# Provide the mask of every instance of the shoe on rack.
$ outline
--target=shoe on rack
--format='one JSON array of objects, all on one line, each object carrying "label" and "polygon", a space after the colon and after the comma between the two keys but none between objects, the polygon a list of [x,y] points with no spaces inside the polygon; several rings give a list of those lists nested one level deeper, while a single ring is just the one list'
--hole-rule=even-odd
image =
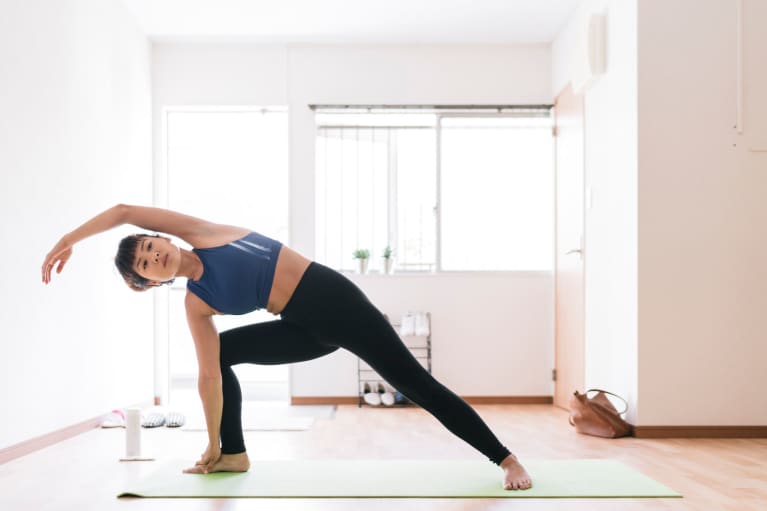
[{"label": "shoe on rack", "polygon": [[373,406],[377,406],[381,405],[381,398],[379,393],[373,392],[369,392],[364,394],[363,398],[366,403]]},{"label": "shoe on rack", "polygon": [[401,392],[397,391],[394,395],[394,399],[396,404],[406,404],[410,402],[407,397],[404,396]]},{"label": "shoe on rack", "polygon": [[392,406],[394,403],[394,396],[391,392],[387,391],[383,384],[379,382],[378,384],[377,391],[380,396],[381,401],[383,405],[388,406]]},{"label": "shoe on rack", "polygon": [[371,388],[369,383],[367,382],[365,382],[363,389],[363,394],[366,394],[371,392]]}]

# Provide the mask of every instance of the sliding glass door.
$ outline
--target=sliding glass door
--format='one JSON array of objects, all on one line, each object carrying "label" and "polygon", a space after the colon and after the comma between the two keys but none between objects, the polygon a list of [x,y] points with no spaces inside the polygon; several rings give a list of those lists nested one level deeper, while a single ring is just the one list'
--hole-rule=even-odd
[{"label": "sliding glass door", "polygon": [[[288,116],[286,108],[168,108],[165,112],[165,173],[168,208],[215,222],[246,227],[288,244]],[[193,341],[186,324],[184,306],[186,279],[179,278],[170,290],[168,308],[170,401],[181,394],[196,394],[197,363]],[[244,399],[289,399],[288,366],[263,366],[246,364],[234,367],[242,387]],[[251,323],[274,320],[274,316],[264,310],[240,316],[215,316],[214,320],[219,331]],[[190,248],[184,242],[181,247]]]}]

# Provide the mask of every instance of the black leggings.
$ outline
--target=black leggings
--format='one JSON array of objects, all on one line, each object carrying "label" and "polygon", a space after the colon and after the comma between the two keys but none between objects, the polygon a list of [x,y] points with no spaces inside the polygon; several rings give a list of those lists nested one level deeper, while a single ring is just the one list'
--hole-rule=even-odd
[{"label": "black leggings", "polygon": [[223,410],[221,428],[222,453],[233,454],[245,451],[241,419],[241,389],[231,366],[243,363],[268,364],[294,363],[314,359],[343,348],[360,357],[394,388],[437,418],[445,427],[499,465],[510,453],[475,411],[462,399],[435,379],[410,352],[390,323],[353,282],[335,270],[316,262],[311,262],[279,319],[231,329],[220,334],[223,387]]}]

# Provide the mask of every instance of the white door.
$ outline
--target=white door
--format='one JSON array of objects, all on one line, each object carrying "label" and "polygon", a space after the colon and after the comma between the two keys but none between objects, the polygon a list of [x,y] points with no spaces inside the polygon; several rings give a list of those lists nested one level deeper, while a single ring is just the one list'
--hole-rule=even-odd
[{"label": "white door", "polygon": [[555,299],[555,361],[556,375],[554,405],[568,410],[568,400],[575,390],[582,392],[585,378],[584,359],[584,288],[583,275],[584,245],[583,241],[584,223],[584,137],[583,96],[574,94],[569,84],[555,100],[556,201]]}]

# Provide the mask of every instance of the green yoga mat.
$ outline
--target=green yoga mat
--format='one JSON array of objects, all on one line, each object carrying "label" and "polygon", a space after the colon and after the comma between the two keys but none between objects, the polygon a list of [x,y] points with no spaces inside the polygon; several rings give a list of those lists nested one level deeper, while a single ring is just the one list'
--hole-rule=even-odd
[{"label": "green yoga mat", "polygon": [[182,469],[191,464],[175,460],[164,464],[126,489],[119,497],[133,496],[148,497],[396,497],[521,498],[547,498],[682,497],[678,493],[620,462],[606,459],[554,460],[527,460],[523,463],[533,479],[533,487],[527,490],[503,490],[502,485],[503,471],[488,461],[446,460],[258,460],[252,461],[249,473],[183,474]]}]

